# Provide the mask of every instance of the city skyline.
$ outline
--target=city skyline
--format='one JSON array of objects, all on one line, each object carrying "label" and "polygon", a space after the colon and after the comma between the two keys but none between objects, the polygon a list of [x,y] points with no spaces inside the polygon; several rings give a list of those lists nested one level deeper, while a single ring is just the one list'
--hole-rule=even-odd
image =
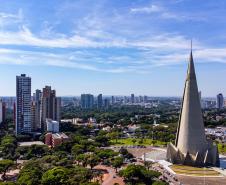
[{"label": "city skyline", "polygon": [[222,0],[215,3],[209,0],[204,3],[197,3],[193,0],[161,1],[138,0],[134,1],[97,1],[97,3],[88,0],[84,1],[66,1],[58,3],[51,0],[46,1],[44,6],[34,1],[25,1],[19,2],[11,2],[1,1],[0,14],[0,72],[3,77],[0,81],[3,85],[0,92],[0,96],[15,96],[15,75],[26,74],[32,78],[32,92],[46,85],[50,85],[57,90],[59,96],[71,96],[85,93],[111,95],[129,95],[133,93],[137,95],[160,96],[181,96],[183,88],[190,48],[190,40],[193,39],[193,51],[196,68],[199,89],[204,97],[214,97],[219,93],[226,94],[226,87],[218,82],[226,77],[226,40],[225,36],[226,26],[224,18],[226,3]]}]

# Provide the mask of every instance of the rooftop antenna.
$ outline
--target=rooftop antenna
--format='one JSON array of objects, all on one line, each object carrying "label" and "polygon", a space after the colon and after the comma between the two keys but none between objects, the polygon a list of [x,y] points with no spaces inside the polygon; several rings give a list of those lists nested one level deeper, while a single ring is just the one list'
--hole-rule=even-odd
[{"label": "rooftop antenna", "polygon": [[192,50],[192,38],[191,40],[191,52]]}]

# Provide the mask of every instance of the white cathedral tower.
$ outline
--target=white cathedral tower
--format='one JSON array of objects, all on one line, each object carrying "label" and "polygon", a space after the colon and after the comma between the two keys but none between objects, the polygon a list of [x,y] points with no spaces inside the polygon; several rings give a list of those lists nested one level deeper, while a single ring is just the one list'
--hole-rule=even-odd
[{"label": "white cathedral tower", "polygon": [[192,50],[190,56],[189,63],[185,85],[183,98],[183,102],[177,132],[175,145],[171,144],[173,143],[168,144],[167,151],[167,160],[175,164],[181,164],[193,166],[219,166],[219,156],[217,148],[212,142],[207,140],[205,135],[205,131],[201,108],[199,95],[193,59]]}]

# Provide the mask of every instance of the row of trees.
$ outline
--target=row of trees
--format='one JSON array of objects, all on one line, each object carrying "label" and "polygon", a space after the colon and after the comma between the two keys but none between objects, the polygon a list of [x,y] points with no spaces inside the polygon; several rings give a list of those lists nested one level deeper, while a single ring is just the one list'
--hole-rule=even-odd
[{"label": "row of trees", "polygon": [[167,183],[163,182],[158,180],[158,178],[161,174],[161,173],[151,170],[149,170],[143,166],[139,165],[129,165],[128,167],[120,171],[119,174],[121,176],[124,178],[127,185],[151,185],[149,184],[156,185],[167,185]]},{"label": "row of trees", "polygon": [[[144,123],[153,124],[156,119],[158,122],[169,123],[177,121],[178,117],[178,109],[174,109],[176,108],[167,104],[166,104],[158,107],[152,108],[146,108],[139,106],[124,106],[112,107],[106,110],[104,109],[101,110],[97,109],[93,109],[89,110],[71,106],[64,107],[62,110],[62,118],[69,119],[77,117],[84,119],[84,121],[87,121],[89,117],[94,117],[96,118],[98,122],[110,122],[114,124],[119,122],[122,121],[121,123],[126,126],[127,125],[131,123],[131,118],[134,118],[135,123],[139,124]],[[144,116],[138,119],[135,119],[135,115],[142,115]],[[156,118],[154,114],[161,115],[160,118]],[[152,116],[149,115],[154,115]]]},{"label": "row of trees", "polygon": [[33,160],[30,160],[22,169],[19,175],[17,183],[20,185],[78,185],[82,184],[86,185],[90,184],[91,185],[95,185],[99,184],[98,182],[94,183],[90,182],[94,177],[95,174],[90,170],[86,168],[79,166],[73,164],[73,160],[71,160],[67,158],[61,158],[57,156],[53,155],[47,155],[42,158]]}]

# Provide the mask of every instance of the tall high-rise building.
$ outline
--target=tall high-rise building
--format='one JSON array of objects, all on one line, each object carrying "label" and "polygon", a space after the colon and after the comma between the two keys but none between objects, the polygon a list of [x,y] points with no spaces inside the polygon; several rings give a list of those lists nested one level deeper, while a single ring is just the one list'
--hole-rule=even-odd
[{"label": "tall high-rise building", "polygon": [[92,109],[94,104],[94,96],[90,94],[82,94],[81,97],[81,108],[84,109]]},{"label": "tall high-rise building", "polygon": [[99,94],[97,97],[97,108],[100,109],[102,108],[103,104],[102,94]]},{"label": "tall high-rise building", "polygon": [[146,96],[144,96],[144,103],[147,103],[148,101],[148,97]]},{"label": "tall high-rise building", "polygon": [[135,98],[134,94],[131,94],[131,102],[132,104],[135,103]]},{"label": "tall high-rise building", "polygon": [[34,131],[36,130],[36,121],[35,114],[36,110],[35,101],[32,101],[31,104],[31,130]]},{"label": "tall high-rise building", "polygon": [[17,76],[16,79],[16,134],[25,133],[30,133],[31,131],[31,78],[26,76],[25,74],[21,74],[21,76]]},{"label": "tall high-rise building", "polygon": [[114,105],[116,100],[114,96],[112,96],[111,99],[111,104]]},{"label": "tall high-rise building", "polygon": [[43,88],[42,96],[41,101],[41,122],[42,130],[46,131],[47,127],[46,122],[47,117],[49,119],[55,120],[59,122],[60,122],[60,116],[61,102],[61,98],[57,97],[56,96],[56,91],[51,89],[51,86],[45,86],[45,88]]},{"label": "tall high-rise building", "polygon": [[192,53],[191,51],[186,81],[185,84],[182,107],[180,116],[178,126],[175,144],[174,146],[171,142],[167,147],[167,160],[175,164],[180,164],[192,166],[219,166],[219,156],[217,146],[210,141],[206,139],[205,131],[199,95],[193,59]]},{"label": "tall high-rise building", "polygon": [[2,102],[2,121],[4,122],[6,119],[6,103],[4,102]]},{"label": "tall high-rise building", "polygon": [[104,101],[104,108],[107,109],[109,108],[109,103],[110,105],[109,99],[105,98]]},{"label": "tall high-rise building", "polygon": [[123,97],[123,102],[124,104],[128,103],[128,100],[126,96]]},{"label": "tall high-rise building", "polygon": [[42,94],[41,90],[37,89],[35,93],[34,99],[35,105],[35,118],[34,129],[36,130],[41,129],[41,106]]},{"label": "tall high-rise building", "polygon": [[0,124],[5,121],[6,117],[6,103],[1,100],[0,101]]},{"label": "tall high-rise building", "polygon": [[144,101],[144,100],[143,96],[139,96],[139,103],[145,102]]},{"label": "tall high-rise building", "polygon": [[3,103],[1,99],[0,102],[0,125],[3,121]]},{"label": "tall high-rise building", "polygon": [[217,105],[216,105],[218,109],[222,109],[224,106],[224,100],[223,93],[222,95],[221,93],[217,95]]}]

